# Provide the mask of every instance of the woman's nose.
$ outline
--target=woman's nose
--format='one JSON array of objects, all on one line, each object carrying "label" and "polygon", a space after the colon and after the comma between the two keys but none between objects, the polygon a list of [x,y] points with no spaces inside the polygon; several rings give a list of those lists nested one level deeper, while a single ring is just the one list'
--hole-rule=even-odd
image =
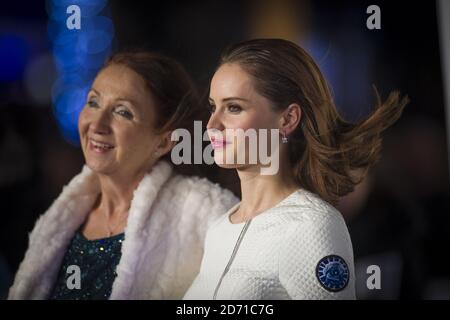
[{"label": "woman's nose", "polygon": [[207,124],[207,130],[217,130],[222,131],[224,130],[224,126],[220,115],[217,111],[216,113],[211,114]]},{"label": "woman's nose", "polygon": [[99,134],[109,134],[111,131],[111,125],[110,120],[111,122],[111,117],[108,110],[99,110],[92,122],[91,127],[93,132]]}]

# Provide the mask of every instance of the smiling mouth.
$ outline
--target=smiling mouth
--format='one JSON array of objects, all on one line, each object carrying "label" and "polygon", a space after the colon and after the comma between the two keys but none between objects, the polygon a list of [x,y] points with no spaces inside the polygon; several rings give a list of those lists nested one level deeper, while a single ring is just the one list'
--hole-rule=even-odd
[{"label": "smiling mouth", "polygon": [[89,144],[91,148],[92,149],[97,152],[102,153],[103,153],[110,150],[114,148],[114,146],[110,144],[104,142],[100,142],[92,139],[89,139]]}]

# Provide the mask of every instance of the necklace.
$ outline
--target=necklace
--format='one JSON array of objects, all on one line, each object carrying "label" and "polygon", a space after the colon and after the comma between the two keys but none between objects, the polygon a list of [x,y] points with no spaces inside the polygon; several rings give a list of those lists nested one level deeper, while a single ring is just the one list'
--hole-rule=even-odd
[{"label": "necklace", "polygon": [[234,259],[236,255],[243,238],[249,227],[252,220],[250,218],[245,224],[242,230],[241,231],[237,241],[235,245],[231,256],[223,272],[215,289],[213,297],[213,300],[216,300],[218,291],[225,276],[228,272]]}]

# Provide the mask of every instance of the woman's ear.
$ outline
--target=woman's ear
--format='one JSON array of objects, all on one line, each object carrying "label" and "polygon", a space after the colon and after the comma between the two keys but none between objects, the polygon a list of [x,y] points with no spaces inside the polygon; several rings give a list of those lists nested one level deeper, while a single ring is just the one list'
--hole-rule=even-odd
[{"label": "woman's ear", "polygon": [[161,135],[160,143],[158,145],[155,151],[155,154],[157,158],[164,156],[166,154],[171,151],[174,146],[176,145],[177,141],[172,141],[171,136],[172,138],[172,130]]},{"label": "woman's ear", "polygon": [[279,129],[284,135],[288,135],[294,131],[299,124],[302,116],[302,113],[301,108],[298,104],[294,103],[289,105],[287,109],[282,112],[280,119]]}]

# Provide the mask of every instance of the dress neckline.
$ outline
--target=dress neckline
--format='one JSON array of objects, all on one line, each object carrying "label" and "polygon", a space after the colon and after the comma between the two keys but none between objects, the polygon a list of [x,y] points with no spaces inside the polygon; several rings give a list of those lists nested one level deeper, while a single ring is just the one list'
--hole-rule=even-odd
[{"label": "dress neckline", "polygon": [[93,239],[89,239],[85,237],[81,230],[78,230],[77,233],[78,235],[83,241],[91,243],[102,242],[108,241],[112,241],[118,239],[123,239],[125,234],[124,232],[108,237]]},{"label": "dress neckline", "polygon": [[[271,212],[272,210],[281,206],[299,192],[303,189],[298,189],[293,192],[284,198],[282,200],[272,207],[260,213],[250,220],[254,220],[261,216],[264,216]],[[231,220],[231,215],[239,209],[241,202],[239,202],[227,212],[226,217],[227,224],[234,226],[242,226],[249,221],[245,221],[237,223],[232,223]]]}]

